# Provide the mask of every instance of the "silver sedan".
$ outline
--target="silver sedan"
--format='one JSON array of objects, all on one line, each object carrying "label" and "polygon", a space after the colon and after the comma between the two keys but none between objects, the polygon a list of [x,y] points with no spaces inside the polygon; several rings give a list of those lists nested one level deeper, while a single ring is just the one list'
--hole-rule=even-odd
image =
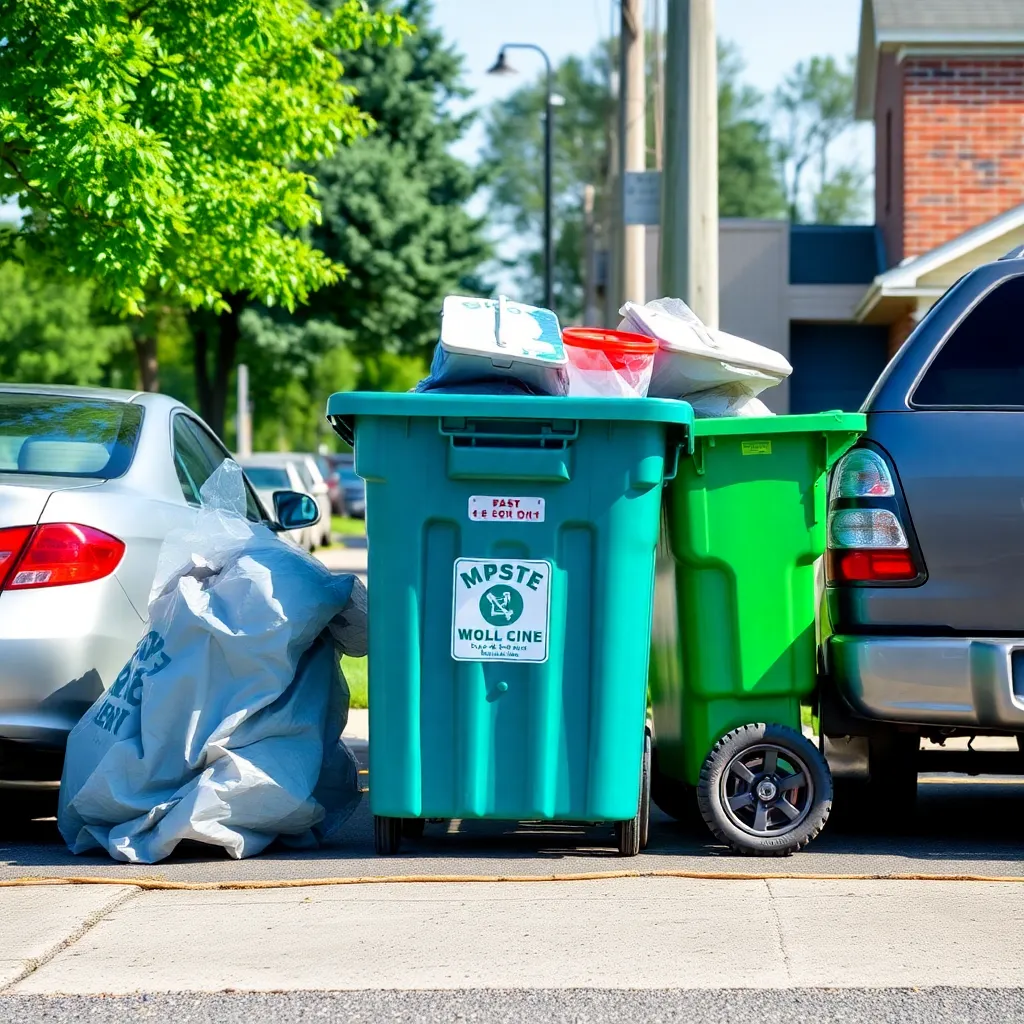
[{"label": "silver sedan", "polygon": [[[0,790],[56,789],[68,732],[101,692],[113,682],[143,633],[148,597],[161,544],[169,531],[192,524],[200,503],[200,487],[229,454],[211,430],[184,405],[164,395],[80,388],[0,385]],[[280,496],[293,525],[308,526],[317,520],[315,502],[290,492]],[[247,483],[247,517],[276,527]]]}]

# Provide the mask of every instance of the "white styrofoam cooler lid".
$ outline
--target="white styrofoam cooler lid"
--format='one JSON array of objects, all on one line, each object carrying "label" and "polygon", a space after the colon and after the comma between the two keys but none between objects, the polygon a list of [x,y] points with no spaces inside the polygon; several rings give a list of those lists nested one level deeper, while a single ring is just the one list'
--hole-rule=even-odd
[{"label": "white styrofoam cooler lid", "polygon": [[469,355],[534,364],[554,368],[565,366],[567,362],[563,347],[558,319],[553,311],[510,301],[503,296],[493,299],[450,295],[444,298],[440,338],[441,345],[448,353]]}]

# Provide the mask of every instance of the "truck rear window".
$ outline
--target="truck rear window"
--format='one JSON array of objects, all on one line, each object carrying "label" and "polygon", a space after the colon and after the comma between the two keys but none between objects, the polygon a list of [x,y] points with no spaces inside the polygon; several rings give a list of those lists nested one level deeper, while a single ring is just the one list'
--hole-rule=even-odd
[{"label": "truck rear window", "polygon": [[913,404],[918,407],[945,408],[989,408],[1024,409],[1024,345],[1021,340],[1022,312],[1024,308],[1024,275],[1006,280],[984,296],[966,315],[943,344],[914,393]]},{"label": "truck rear window", "polygon": [[142,409],[134,404],[51,395],[0,392],[0,474],[64,476],[109,479],[121,476],[131,464],[141,431]]}]

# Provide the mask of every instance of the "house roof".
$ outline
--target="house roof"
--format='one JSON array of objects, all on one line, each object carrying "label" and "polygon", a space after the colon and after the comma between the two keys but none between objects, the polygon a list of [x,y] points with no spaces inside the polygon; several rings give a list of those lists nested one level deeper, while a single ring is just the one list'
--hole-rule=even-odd
[{"label": "house roof", "polygon": [[[937,272],[945,268],[947,277],[951,272],[956,278],[966,270],[962,264],[976,265],[991,260],[996,254],[1001,255],[1006,251],[1006,236],[1011,236],[1011,244],[1019,243],[1024,232],[1024,204],[1021,204],[919,256],[906,260],[876,277],[854,313],[858,321],[870,320],[877,307],[888,299],[915,302],[919,299],[933,299],[943,292],[952,280],[942,280]],[[999,248],[994,252],[984,250],[997,244]]]},{"label": "house roof", "polygon": [[861,24],[856,77],[856,113],[859,118],[870,119],[873,115],[875,84],[879,51],[885,49],[925,48],[935,52],[954,48],[958,51],[979,47],[1020,50],[1024,45],[1024,4],[1019,0],[882,0],[862,0]]},{"label": "house roof", "polygon": [[789,263],[789,283],[798,285],[869,284],[885,269],[881,232],[873,225],[839,225],[795,224],[790,226]]}]

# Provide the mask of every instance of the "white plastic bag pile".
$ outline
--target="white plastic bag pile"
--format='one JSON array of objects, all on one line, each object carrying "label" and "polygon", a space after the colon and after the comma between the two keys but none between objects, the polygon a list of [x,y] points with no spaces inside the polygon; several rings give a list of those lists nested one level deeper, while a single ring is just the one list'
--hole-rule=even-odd
[{"label": "white plastic bag pile", "polygon": [[202,489],[203,505],[193,530],[170,536],[162,549],[150,602],[148,631],[117,679],[69,735],[57,824],[73,853],[104,849],[116,860],[151,864],[166,858],[183,839],[221,847],[234,859],[258,854],[277,838],[302,846],[332,838],[360,801],[357,762],[339,738],[347,721],[349,693],[339,667],[339,652],[362,657],[366,652],[366,598],[362,583],[352,575],[336,575],[264,526],[246,521],[241,469],[226,460]]},{"label": "white plastic bag pile", "polygon": [[657,340],[658,344],[648,395],[689,401],[698,417],[765,416],[773,414],[757,396],[766,389],[777,385],[793,371],[789,363],[779,352],[726,332],[707,328],[681,299],[661,298],[642,306],[628,301],[620,310],[621,322],[618,329],[646,335]]}]

